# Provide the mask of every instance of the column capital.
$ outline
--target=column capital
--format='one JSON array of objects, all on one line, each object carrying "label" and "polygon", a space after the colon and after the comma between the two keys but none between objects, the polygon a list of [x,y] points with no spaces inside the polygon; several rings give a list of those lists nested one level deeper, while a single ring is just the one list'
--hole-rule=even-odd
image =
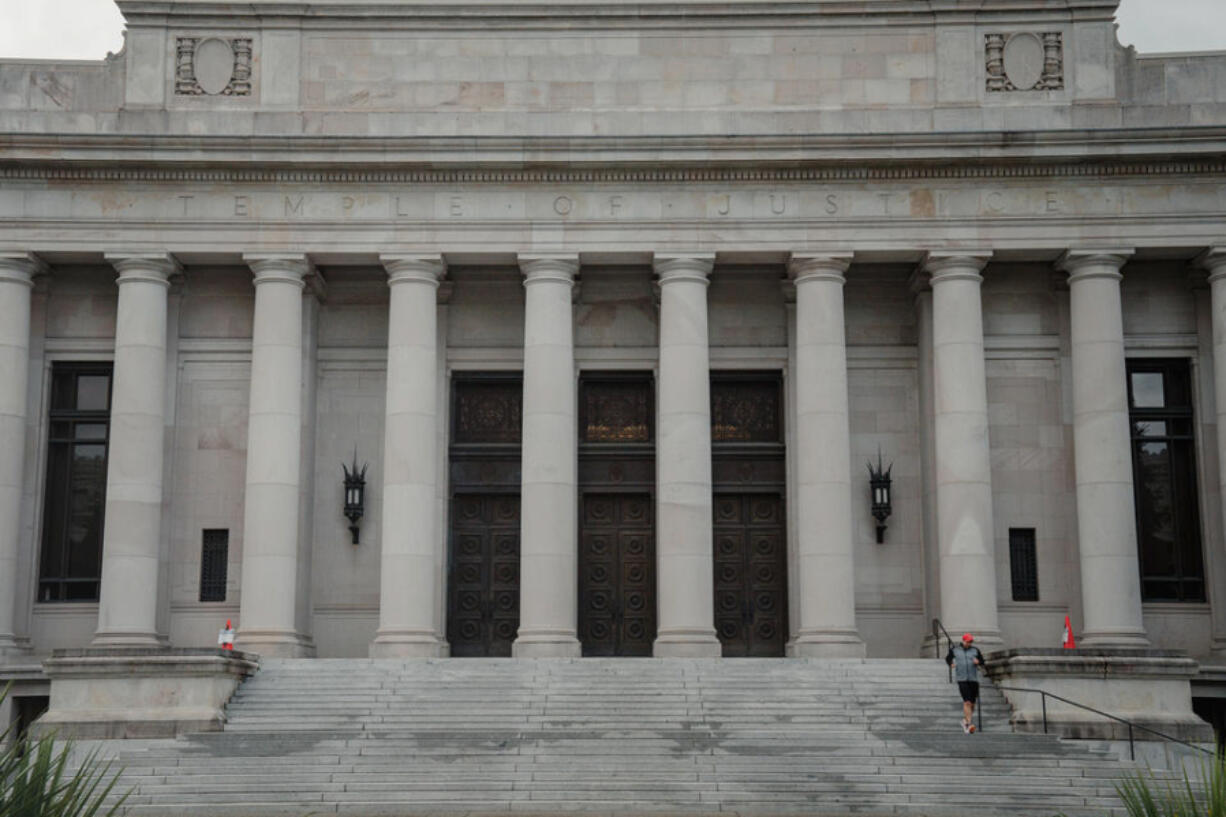
[{"label": "column capital", "polygon": [[33,287],[33,277],[47,273],[47,266],[35,253],[13,250],[0,250],[0,282],[17,283]]},{"label": "column capital", "polygon": [[982,281],[982,272],[993,255],[992,251],[986,250],[968,249],[970,250],[946,250],[930,251],[925,254],[918,268],[919,272],[928,276],[930,286],[950,280],[967,280]]},{"label": "column capital", "polygon": [[908,287],[912,294],[917,297],[926,292],[931,292],[931,274],[920,266],[917,266],[912,272],[908,279]]},{"label": "column capital", "polygon": [[424,283],[437,288],[441,280],[446,274],[446,264],[441,254],[380,254],[379,259],[387,272],[389,286],[405,283]]},{"label": "column capital", "polygon": [[277,252],[243,253],[243,259],[253,271],[255,285],[274,282],[295,284],[301,288],[305,287],[305,278],[314,272],[314,267],[308,256],[303,253]]},{"label": "column capital", "polygon": [[653,258],[653,268],[662,284],[678,281],[688,281],[708,284],[710,275],[714,265],[715,257],[714,253],[677,253],[655,254]]},{"label": "column capital", "polygon": [[119,272],[117,284],[121,286],[126,283],[139,282],[160,284],[169,289],[171,276],[182,274],[182,266],[170,253],[157,251],[129,252],[105,253],[103,258]]},{"label": "column capital", "polygon": [[1069,249],[1056,261],[1056,268],[1069,274],[1070,283],[1091,278],[1109,277],[1118,280],[1122,279],[1121,268],[1136,251],[1131,248],[1109,248],[1105,249]]},{"label": "column capital", "polygon": [[525,285],[548,281],[573,285],[580,268],[579,255],[572,253],[533,253],[517,255],[517,262],[525,278]]},{"label": "column capital", "polygon": [[789,277],[798,285],[804,282],[822,280],[835,282],[841,284],[845,283],[847,272],[853,260],[853,253],[849,251],[837,251],[826,253],[794,253],[790,256],[787,267]]},{"label": "column capital", "polygon": [[1208,279],[1210,283],[1226,278],[1226,241],[1222,245],[1211,246],[1194,260],[1193,265],[1208,272]]}]

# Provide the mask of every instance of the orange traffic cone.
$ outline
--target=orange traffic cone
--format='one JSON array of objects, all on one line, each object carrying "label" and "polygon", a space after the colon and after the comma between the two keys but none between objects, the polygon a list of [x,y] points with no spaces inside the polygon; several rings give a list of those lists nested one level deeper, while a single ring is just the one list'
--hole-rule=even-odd
[{"label": "orange traffic cone", "polygon": [[218,644],[222,650],[233,650],[234,646],[235,633],[232,627],[231,620],[227,620],[224,629],[219,632]]},{"label": "orange traffic cone", "polygon": [[1076,644],[1074,635],[1070,621],[1070,617],[1066,614],[1062,643],[1063,648],[1068,649],[1076,649]]}]

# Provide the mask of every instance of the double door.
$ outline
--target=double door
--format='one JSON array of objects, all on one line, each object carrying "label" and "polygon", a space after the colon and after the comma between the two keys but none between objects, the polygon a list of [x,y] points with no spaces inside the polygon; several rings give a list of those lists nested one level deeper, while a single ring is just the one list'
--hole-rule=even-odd
[{"label": "double door", "polygon": [[656,561],[654,533],[654,500],[650,493],[583,493],[581,501],[579,571],[579,635],[584,656],[650,656],[656,633]]},{"label": "double door", "polygon": [[509,657],[519,624],[520,500],[519,495],[501,494],[458,494],[452,497],[451,527],[452,543],[449,568],[447,629],[451,655],[457,657]]},{"label": "double door", "polygon": [[714,497],[714,597],[716,628],[724,657],[774,657],[783,655],[788,632],[787,615],[787,562],[783,497],[777,493],[716,493]]}]

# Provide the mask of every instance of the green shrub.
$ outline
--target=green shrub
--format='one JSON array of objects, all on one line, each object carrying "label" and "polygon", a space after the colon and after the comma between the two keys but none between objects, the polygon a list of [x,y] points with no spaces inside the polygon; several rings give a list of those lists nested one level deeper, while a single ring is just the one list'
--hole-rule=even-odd
[{"label": "green shrub", "polygon": [[1160,781],[1151,773],[1136,772],[1117,784],[1116,789],[1129,817],[1226,817],[1226,757],[1219,755],[1202,765],[1198,775],[1200,786],[1195,788],[1185,769],[1182,781],[1174,780]]},{"label": "green shrub", "polygon": [[[44,736],[30,740],[8,740],[11,726],[0,735],[0,802],[0,817],[93,817],[100,814],[106,817],[115,816],[128,794],[124,794],[104,812],[103,805],[118,782],[120,771],[112,770],[110,761],[101,762],[96,750],[90,753],[76,766],[70,764],[71,743]],[[7,686],[0,694],[0,703],[7,698],[9,691]]]}]

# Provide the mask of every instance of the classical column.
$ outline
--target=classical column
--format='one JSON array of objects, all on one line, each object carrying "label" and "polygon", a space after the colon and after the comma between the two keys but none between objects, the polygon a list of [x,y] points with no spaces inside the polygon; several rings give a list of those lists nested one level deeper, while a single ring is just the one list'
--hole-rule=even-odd
[{"label": "classical column", "polygon": [[[918,268],[912,275],[910,287],[915,296],[918,363],[919,428],[924,579],[924,612],[926,621],[939,616],[940,582],[940,558],[936,525],[936,487],[933,360],[933,297],[928,274]],[[931,654],[933,647],[932,633],[925,633],[920,649],[920,655],[926,656]]]},{"label": "classical column", "polygon": [[654,257],[654,267],[660,282],[660,318],[657,459],[657,538],[658,634],[652,652],[658,657],[719,657],[722,650],[714,630],[712,480],[707,288],[714,261],[712,253]]},{"label": "classical column", "polygon": [[1078,532],[1084,624],[1080,643],[1089,647],[1133,647],[1149,645],[1142,618],[1121,297],[1121,268],[1133,252],[1129,250],[1070,251],[1062,257],[1057,266],[1069,274],[1073,391],[1074,439]]},{"label": "classical column", "polygon": [[382,502],[380,626],[370,649],[371,657],[433,657],[445,655],[445,642],[434,628],[434,610],[439,591],[434,567],[443,543],[436,526],[437,344],[437,288],[446,268],[441,256],[380,256],[389,276],[390,293]]},{"label": "classical column", "polygon": [[932,337],[937,527],[941,597],[940,620],[951,634],[971,631],[982,648],[1002,645],[998,622],[995,567],[995,549],[981,296],[981,272],[990,257],[989,253],[929,253],[921,269],[930,276],[933,299]]},{"label": "classical column", "polygon": [[16,626],[17,566],[23,484],[26,429],[31,312],[31,295],[33,276],[44,269],[42,262],[33,254],[18,252],[0,252],[0,659],[6,654],[25,651],[17,641]]},{"label": "classical column", "polygon": [[577,255],[520,256],[526,291],[524,357],[521,512],[520,623],[512,654],[527,657],[564,657],[581,655],[577,634],[577,457],[576,396],[573,343],[572,289],[579,264]]},{"label": "classical column", "polygon": [[302,301],[305,279],[312,267],[304,254],[245,254],[244,259],[254,272],[255,298],[251,369],[238,647],[269,656],[301,656],[308,650],[296,626],[296,590],[298,574],[302,364]]},{"label": "classical column", "polygon": [[843,289],[852,254],[793,255],[788,268],[796,286],[796,366],[795,370],[797,467],[796,508],[800,602],[800,618],[791,652],[800,657],[864,657],[866,648],[858,634],[855,617],[853,528],[851,498],[850,440]]},{"label": "classical column", "polygon": [[[1207,283],[1210,291],[1207,307],[1210,332],[1204,333],[1204,313],[1198,309],[1201,319],[1201,357],[1203,361],[1207,339],[1212,362],[1218,478],[1218,495],[1221,529],[1226,536],[1226,244],[1211,247],[1196,260],[1196,265],[1208,273]],[[1223,616],[1219,605],[1214,605],[1213,656],[1220,656],[1226,639],[1226,626],[1222,625]],[[1206,559],[1206,568],[1220,575],[1226,568],[1217,559]],[[1196,291],[1195,295],[1202,308],[1207,305],[1203,303],[1202,291]],[[1204,427],[1207,418],[1198,418],[1198,426]],[[1217,577],[1208,577],[1211,581]]]},{"label": "classical column", "polygon": [[107,464],[107,478],[99,614],[93,646],[157,646],[157,601],[162,518],[167,318],[168,279],[179,267],[168,254],[109,254],[105,257],[118,269],[118,297]]}]

